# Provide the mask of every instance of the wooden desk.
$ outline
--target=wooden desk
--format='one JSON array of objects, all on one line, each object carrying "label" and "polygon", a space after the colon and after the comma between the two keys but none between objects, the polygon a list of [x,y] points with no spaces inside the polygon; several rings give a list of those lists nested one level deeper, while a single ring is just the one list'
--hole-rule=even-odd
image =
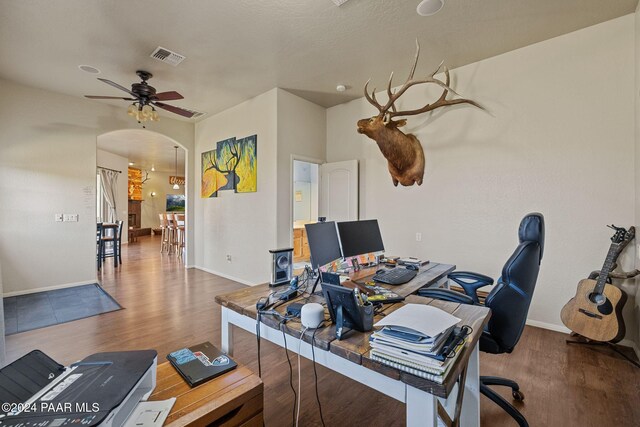
[{"label": "wooden desk", "polygon": [[[430,263],[409,283],[393,287],[394,292],[407,297],[405,303],[418,303],[434,305],[462,319],[460,325],[470,325],[473,331],[455,364],[446,376],[443,384],[438,384],[378,363],[369,358],[369,337],[372,332],[364,333],[350,330],[341,341],[336,339],[334,325],[325,326],[317,331],[313,342],[316,362],[379,391],[406,404],[406,426],[438,426],[438,419],[458,418],[463,426],[479,426],[480,400],[478,340],[490,317],[490,312],[487,308],[440,301],[411,295],[420,287],[436,283],[456,268],[452,265]],[[232,324],[252,333],[256,332],[256,314],[255,304],[260,297],[268,295],[272,290],[267,284],[247,288],[228,294],[217,296],[216,300],[222,307],[222,351],[233,352]],[[297,352],[298,344],[302,339],[300,354],[308,359],[312,358],[311,349],[312,331],[308,331],[301,337],[302,328],[300,322],[290,322],[282,326],[289,350]],[[284,340],[279,321],[272,316],[262,315],[261,337],[283,346]],[[323,297],[305,295],[290,302],[324,302]],[[404,303],[386,304],[383,313],[389,313],[401,307]],[[277,308],[278,312],[285,313],[287,303]],[[362,279],[368,272],[361,272],[357,275]],[[325,309],[325,320],[330,318]],[[382,316],[377,315],[375,321],[380,320]]]},{"label": "wooden desk", "polygon": [[174,397],[176,401],[164,425],[172,427],[194,426],[206,426],[212,424],[230,426],[262,427],[263,423],[263,384],[259,377],[251,372],[248,368],[239,365],[236,369],[192,389],[168,362],[158,365],[156,387],[149,400],[163,400]]}]

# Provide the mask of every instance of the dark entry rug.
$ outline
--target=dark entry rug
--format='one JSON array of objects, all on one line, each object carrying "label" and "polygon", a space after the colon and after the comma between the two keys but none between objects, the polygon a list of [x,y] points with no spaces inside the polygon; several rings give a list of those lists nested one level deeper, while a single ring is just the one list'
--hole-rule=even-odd
[{"label": "dark entry rug", "polygon": [[72,321],[122,309],[123,307],[114,299],[98,284],[91,284],[5,298],[4,299],[5,336]]}]

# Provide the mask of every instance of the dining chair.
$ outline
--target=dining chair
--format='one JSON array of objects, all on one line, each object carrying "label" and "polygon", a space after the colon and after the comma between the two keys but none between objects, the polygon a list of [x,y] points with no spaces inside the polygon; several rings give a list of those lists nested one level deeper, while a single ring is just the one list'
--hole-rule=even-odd
[{"label": "dining chair", "polygon": [[[122,263],[121,252],[122,231],[123,227],[123,220],[116,221],[115,227],[112,226],[108,227],[102,224],[103,232],[101,237],[100,247],[101,257],[103,262],[109,257],[114,257],[114,267],[118,267],[118,265]],[[111,253],[106,250],[107,244],[111,244],[112,248]],[[113,230],[113,234],[107,234],[106,230]]]},{"label": "dining chair", "polygon": [[97,223],[96,234],[96,240],[97,262],[97,269],[100,270],[102,265],[102,242],[101,238],[103,233],[103,225],[102,221]]}]

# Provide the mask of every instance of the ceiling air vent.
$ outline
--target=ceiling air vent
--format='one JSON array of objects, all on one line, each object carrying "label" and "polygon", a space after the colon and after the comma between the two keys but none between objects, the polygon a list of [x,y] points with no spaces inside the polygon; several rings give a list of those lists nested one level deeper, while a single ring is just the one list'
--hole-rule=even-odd
[{"label": "ceiling air vent", "polygon": [[159,61],[167,63],[173,66],[176,66],[182,62],[186,57],[184,56],[169,50],[162,47],[158,47],[150,56],[155,59],[159,60]]}]

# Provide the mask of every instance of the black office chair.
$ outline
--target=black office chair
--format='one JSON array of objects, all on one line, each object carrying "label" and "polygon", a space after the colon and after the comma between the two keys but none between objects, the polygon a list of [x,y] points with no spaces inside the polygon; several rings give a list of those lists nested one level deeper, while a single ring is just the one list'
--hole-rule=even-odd
[{"label": "black office chair", "polygon": [[[528,311],[537,279],[543,254],[545,236],[544,217],[539,213],[531,213],[524,217],[519,226],[519,245],[505,264],[497,284],[485,299],[484,305],[491,309],[492,315],[488,324],[479,341],[480,351],[496,354],[512,352],[520,337],[525,325]],[[418,295],[468,304],[480,304],[476,291],[481,287],[493,284],[493,280],[487,276],[469,272],[452,272],[449,277],[464,289],[465,294],[443,289],[419,289]],[[491,385],[511,387],[514,400],[522,401],[524,397],[517,383],[511,380],[497,377],[480,376],[480,392],[486,396],[501,407],[518,422],[519,426],[528,426],[527,419],[510,403],[488,387]]]}]

